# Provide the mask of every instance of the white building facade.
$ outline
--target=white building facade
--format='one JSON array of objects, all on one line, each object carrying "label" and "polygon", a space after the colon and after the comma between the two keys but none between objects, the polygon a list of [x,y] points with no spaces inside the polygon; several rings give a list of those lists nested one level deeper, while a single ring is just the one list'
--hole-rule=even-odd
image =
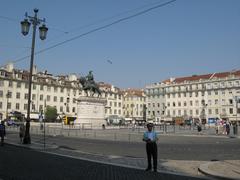
[{"label": "white building facade", "polygon": [[146,87],[147,101],[147,115],[148,119],[153,119],[157,122],[159,119],[163,122],[170,119],[180,117],[183,119],[197,119],[206,121],[206,123],[212,119],[223,119],[231,121],[240,121],[240,106],[239,102],[240,92],[240,71],[236,71],[232,72],[227,72],[217,73],[202,75],[196,75],[187,77],[175,78],[171,78],[160,83],[153,84]]},{"label": "white building facade", "polygon": [[[31,111],[30,117],[38,117],[37,115],[47,106],[52,106],[56,108],[59,115],[77,116],[77,99],[81,96],[85,96],[85,93],[81,90],[81,86],[78,80],[78,78],[75,74],[67,75],[62,75],[54,76],[46,72],[37,72],[36,66],[33,71],[32,91],[30,112]],[[13,64],[9,64],[4,68],[0,69],[0,119],[4,119],[12,112],[17,111],[27,115],[28,91],[28,83],[29,72],[24,70],[20,70],[14,69]],[[102,91],[102,97],[105,97],[107,99],[106,116],[113,114],[115,114],[119,116],[123,116],[123,96],[120,92],[119,88],[109,85],[110,89],[105,87],[104,83],[99,83],[100,87]]]}]

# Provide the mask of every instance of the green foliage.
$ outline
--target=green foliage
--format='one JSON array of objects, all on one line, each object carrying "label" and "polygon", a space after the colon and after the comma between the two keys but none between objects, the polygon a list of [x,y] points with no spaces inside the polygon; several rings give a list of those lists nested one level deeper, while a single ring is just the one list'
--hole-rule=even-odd
[{"label": "green foliage", "polygon": [[57,116],[57,109],[56,108],[51,106],[47,106],[45,112],[45,121],[48,122],[56,122]]}]

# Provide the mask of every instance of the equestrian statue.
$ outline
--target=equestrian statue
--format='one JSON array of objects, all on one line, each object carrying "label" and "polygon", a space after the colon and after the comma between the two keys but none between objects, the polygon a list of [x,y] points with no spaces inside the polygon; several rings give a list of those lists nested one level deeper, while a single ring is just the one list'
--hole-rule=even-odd
[{"label": "equestrian statue", "polygon": [[97,92],[98,97],[101,96],[101,90],[99,88],[98,84],[94,81],[94,77],[92,71],[89,71],[89,74],[85,77],[80,77],[79,81],[82,86],[82,88],[87,96],[94,96]]}]

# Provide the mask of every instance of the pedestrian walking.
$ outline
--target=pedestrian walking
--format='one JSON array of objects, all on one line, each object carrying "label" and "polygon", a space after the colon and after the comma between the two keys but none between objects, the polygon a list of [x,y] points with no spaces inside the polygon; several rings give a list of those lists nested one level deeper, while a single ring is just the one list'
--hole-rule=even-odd
[{"label": "pedestrian walking", "polygon": [[1,142],[1,146],[5,145],[4,144],[4,138],[6,134],[5,125],[4,126],[4,121],[1,121],[0,128],[0,132]]},{"label": "pedestrian walking", "polygon": [[197,128],[198,133],[199,135],[202,130],[201,124],[199,123],[198,122],[197,127]]},{"label": "pedestrian walking", "polygon": [[220,128],[218,123],[215,124],[216,135],[220,134],[219,133],[219,128]]},{"label": "pedestrian walking", "polygon": [[25,127],[24,123],[22,123],[19,128],[19,133],[20,143],[23,143],[23,138],[25,134]]},{"label": "pedestrian walking", "polygon": [[230,133],[230,125],[228,121],[226,124],[226,134],[229,135]]},{"label": "pedestrian walking", "polygon": [[151,171],[152,169],[152,165],[151,160],[153,157],[153,164],[154,172],[157,172],[157,157],[158,153],[157,148],[157,143],[156,143],[158,139],[157,134],[154,130],[153,132],[153,125],[154,124],[150,123],[146,125],[148,130],[143,134],[143,141],[147,142],[146,143],[146,149],[148,162],[148,166],[146,170],[147,171]]}]

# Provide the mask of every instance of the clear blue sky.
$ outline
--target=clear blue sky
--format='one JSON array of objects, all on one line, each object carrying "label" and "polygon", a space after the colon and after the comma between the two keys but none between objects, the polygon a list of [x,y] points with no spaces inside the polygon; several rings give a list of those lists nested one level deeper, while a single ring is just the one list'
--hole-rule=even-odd
[{"label": "clear blue sky", "polygon": [[[72,41],[35,56],[35,63],[41,71],[47,70],[55,75],[73,73],[85,75],[92,69],[96,80],[110,83],[121,88],[134,87],[139,88],[151,83],[158,82],[171,77],[187,76],[195,74],[203,74],[212,72],[229,71],[235,69],[240,69],[240,0],[179,0],[165,7],[159,8],[142,15]],[[49,29],[47,40],[43,41],[36,39],[36,51],[43,49],[119,19],[133,14],[150,7],[166,0],[68,0],[1,0],[0,9],[0,65],[4,65],[8,60],[15,60],[30,54],[31,34],[25,37],[20,34],[20,21],[24,19],[24,13],[28,11],[28,15],[33,15],[33,8],[39,8],[39,18],[46,18]],[[29,69],[30,57],[15,64],[17,68]]]}]

